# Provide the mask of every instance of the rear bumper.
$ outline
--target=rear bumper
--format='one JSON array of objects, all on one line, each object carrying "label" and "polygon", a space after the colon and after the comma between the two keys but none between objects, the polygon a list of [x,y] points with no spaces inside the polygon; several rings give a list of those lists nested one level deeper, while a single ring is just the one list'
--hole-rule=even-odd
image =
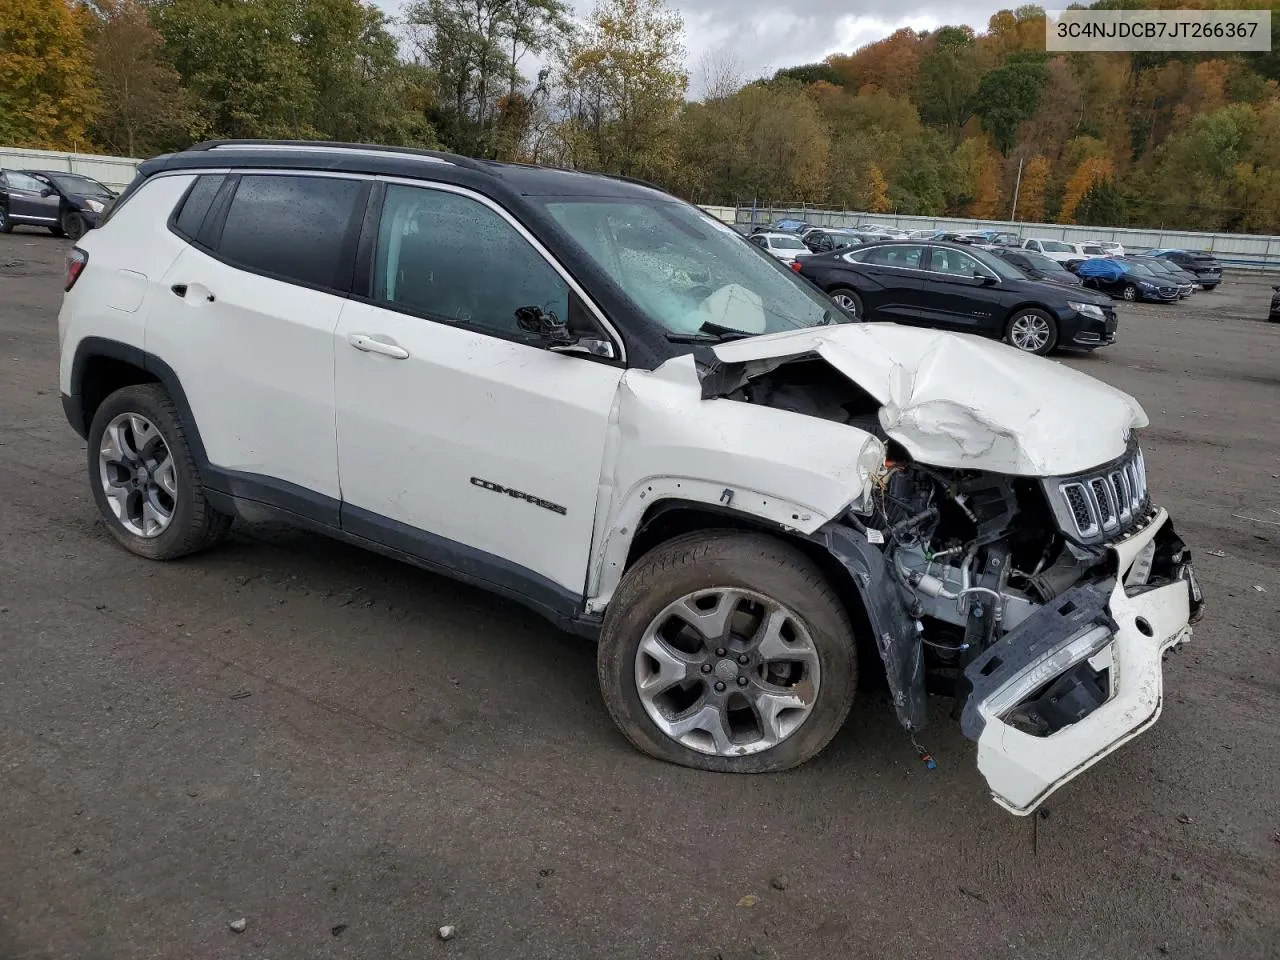
[{"label": "rear bumper", "polygon": [[[997,803],[1016,815],[1028,815],[1056,790],[1154,724],[1161,713],[1163,698],[1162,659],[1167,652],[1190,640],[1203,603],[1187,551],[1174,534],[1163,509],[1146,528],[1110,548],[1120,579],[1073,588],[1035,613],[965,668],[973,689],[962,718],[964,733],[978,742],[978,764]],[[1151,554],[1151,578],[1161,585],[1125,587],[1124,580],[1149,561],[1134,564],[1145,551]],[[1028,716],[1044,725],[1036,732],[1029,732]]]}]

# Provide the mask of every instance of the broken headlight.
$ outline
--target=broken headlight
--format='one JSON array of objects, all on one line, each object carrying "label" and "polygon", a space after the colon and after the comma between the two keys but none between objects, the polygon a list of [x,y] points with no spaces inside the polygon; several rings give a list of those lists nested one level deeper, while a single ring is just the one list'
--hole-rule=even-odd
[{"label": "broken headlight", "polygon": [[1052,680],[1081,662],[1097,654],[1112,642],[1113,635],[1106,627],[1094,626],[1063,645],[1047,652],[1029,665],[979,705],[979,711],[986,720],[1002,718],[1024,701],[1031,697]]}]

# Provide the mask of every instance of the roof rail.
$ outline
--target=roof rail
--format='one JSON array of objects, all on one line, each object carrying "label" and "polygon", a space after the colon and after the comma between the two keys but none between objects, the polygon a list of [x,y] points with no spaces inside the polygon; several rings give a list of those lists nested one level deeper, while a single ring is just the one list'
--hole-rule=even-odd
[{"label": "roof rail", "polygon": [[471,158],[439,151],[382,145],[329,141],[270,139],[221,139],[200,142],[189,147],[186,152],[225,149],[273,149],[307,151],[340,150],[358,154],[396,156],[452,165],[488,173],[492,173],[483,164]]}]

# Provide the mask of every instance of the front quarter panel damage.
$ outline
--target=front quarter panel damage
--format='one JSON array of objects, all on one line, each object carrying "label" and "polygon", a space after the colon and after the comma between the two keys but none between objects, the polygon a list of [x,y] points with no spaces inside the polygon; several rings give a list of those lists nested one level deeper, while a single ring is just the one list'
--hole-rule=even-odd
[{"label": "front quarter panel damage", "polygon": [[588,583],[588,612],[603,610],[621,577],[633,538],[647,510],[664,499],[677,499],[737,512],[805,536],[867,498],[873,473],[883,462],[883,444],[868,433],[850,426],[724,399],[705,399],[692,355],[675,358],[652,372],[632,369],[623,378],[612,415],[613,440],[607,453],[597,502],[596,537]]}]

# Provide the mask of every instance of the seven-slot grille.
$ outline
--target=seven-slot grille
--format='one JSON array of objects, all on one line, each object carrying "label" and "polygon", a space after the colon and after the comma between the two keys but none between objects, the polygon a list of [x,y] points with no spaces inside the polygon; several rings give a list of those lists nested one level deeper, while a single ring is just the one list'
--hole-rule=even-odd
[{"label": "seven-slot grille", "polygon": [[1074,534],[1085,541],[1126,530],[1143,516],[1147,505],[1148,493],[1144,459],[1140,449],[1135,447],[1126,457],[1095,473],[1060,481],[1058,487],[1074,525]]}]

